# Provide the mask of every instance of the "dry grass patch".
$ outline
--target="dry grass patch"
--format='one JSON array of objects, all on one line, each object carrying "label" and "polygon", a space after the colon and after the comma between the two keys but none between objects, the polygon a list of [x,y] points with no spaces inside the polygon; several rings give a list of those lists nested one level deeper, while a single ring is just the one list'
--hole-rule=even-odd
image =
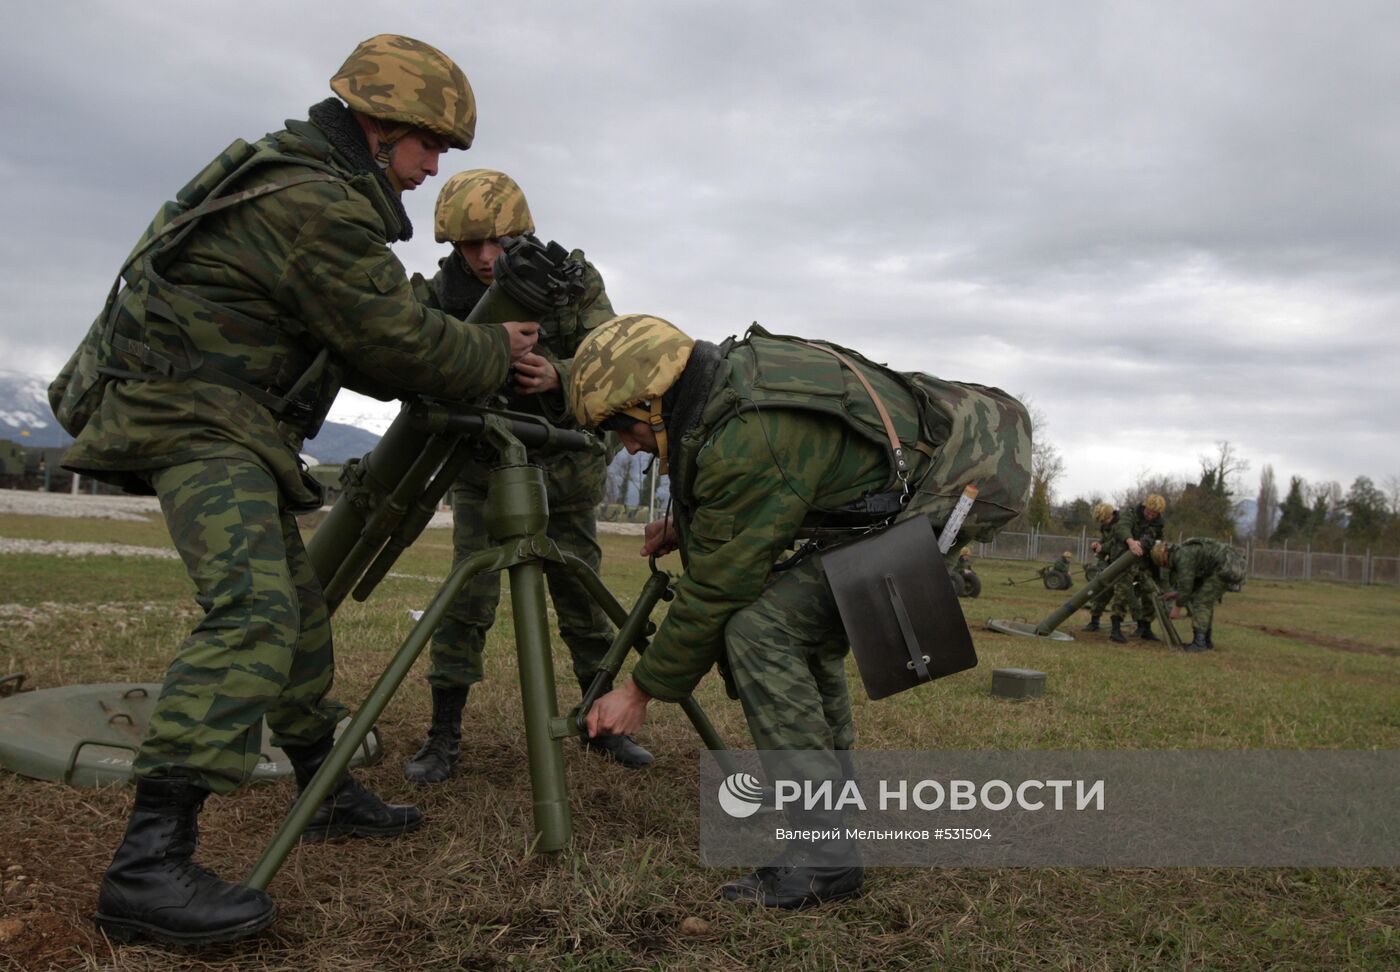
[{"label": "dry grass patch", "polygon": [[[462,773],[445,785],[415,790],[401,779],[401,765],[418,746],[429,715],[424,659],[383,715],[384,760],[361,773],[385,798],[419,803],[430,826],[395,841],[345,841],[297,848],[270,886],[281,913],[273,929],[251,942],[197,953],[142,947],[109,948],[89,923],[99,877],[122,833],[130,799],[125,788],[81,791],[0,774],[0,969],[274,970],[469,969],[1375,969],[1400,967],[1400,879],[1394,869],[959,869],[872,870],[864,898],[800,914],[776,914],[717,901],[715,888],[734,873],[697,864],[697,741],[678,708],[658,705],[640,738],[659,758],[649,771],[629,772],[565,745],[575,836],[565,853],[543,856],[532,847],[531,803],[506,602],[487,654],[488,679],[470,693]],[[1392,652],[1345,652],[1262,629],[1325,631],[1373,648],[1393,648],[1400,591],[1324,585],[1255,585],[1220,608],[1216,653],[1190,657],[1150,644],[1111,645],[1101,634],[1061,645],[990,634],[979,627],[990,615],[1039,619],[1066,594],[1002,582],[1033,567],[982,561],[986,593],[965,605],[983,661],[977,670],[875,704],[857,695],[857,728],[864,748],[1400,748],[1400,675]],[[25,556],[0,560],[8,590],[0,616],[0,664],[26,669],[42,687],[85,681],[155,681],[195,614],[179,564],[116,558],[79,563]],[[442,533],[415,546],[367,604],[346,603],[337,619],[337,696],[353,704],[362,699],[432,593],[451,553]],[[293,794],[281,782],[210,800],[202,819],[201,861],[228,878],[246,873],[271,837]],[[1048,674],[1045,700],[1016,706],[989,697],[991,667],[1035,667]],[[634,537],[604,537],[607,578],[629,600],[645,574]],[[746,739],[742,714],[710,678],[698,696],[721,732],[738,746]],[[578,699],[562,644],[555,648],[561,706]]]}]

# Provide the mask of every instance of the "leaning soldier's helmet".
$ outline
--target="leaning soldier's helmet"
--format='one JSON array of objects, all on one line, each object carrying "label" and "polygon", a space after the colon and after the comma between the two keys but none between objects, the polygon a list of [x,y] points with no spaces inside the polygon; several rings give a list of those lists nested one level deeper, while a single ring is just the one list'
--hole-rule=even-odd
[{"label": "leaning soldier's helmet", "polygon": [[626,315],[611,319],[592,330],[578,348],[573,359],[569,386],[570,406],[577,421],[583,428],[595,428],[613,415],[641,404],[656,401],[677,381],[686,366],[695,342],[672,324],[659,318],[645,315]]},{"label": "leaning soldier's helmet", "polygon": [[1169,544],[1164,540],[1159,540],[1153,545],[1150,555],[1152,560],[1157,566],[1162,567],[1167,566],[1168,552]]},{"label": "leaning soldier's helmet", "polygon": [[381,122],[396,122],[428,130],[444,137],[453,148],[466,149],[472,144],[477,114],[474,95],[466,76],[452,60],[431,45],[400,35],[380,34],[359,44],[329,83],[333,91],[353,109]]},{"label": "leaning soldier's helmet", "polygon": [[1159,494],[1154,493],[1147,496],[1143,503],[1144,509],[1160,514],[1164,512],[1166,505],[1165,498]]},{"label": "leaning soldier's helmet", "polygon": [[1114,511],[1112,506],[1105,502],[1100,502],[1095,504],[1091,508],[1091,516],[1098,524],[1106,524],[1111,520]]},{"label": "leaning soldier's helmet", "polygon": [[435,235],[437,242],[481,241],[532,233],[535,227],[524,193],[510,176],[492,169],[473,169],[454,174],[443,186],[436,202]]},{"label": "leaning soldier's helmet", "polygon": [[1062,557],[1068,560],[1073,560],[1073,552],[1069,550],[1062,551]]}]

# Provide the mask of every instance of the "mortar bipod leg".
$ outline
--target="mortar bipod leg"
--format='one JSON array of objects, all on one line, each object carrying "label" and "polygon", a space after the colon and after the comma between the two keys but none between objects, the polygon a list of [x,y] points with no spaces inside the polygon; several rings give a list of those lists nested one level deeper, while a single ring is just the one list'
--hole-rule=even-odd
[{"label": "mortar bipod leg", "polygon": [[[634,648],[640,653],[644,652],[652,629],[649,621],[651,613],[658,601],[671,599],[670,577],[654,567],[631,611],[626,610],[586,562],[571,554],[563,553],[566,564],[581,581],[598,604],[618,628],[617,634],[577,712],[576,723],[580,732],[585,731],[586,716],[593,703],[602,695],[602,687],[616,678],[628,650]],[[738,772],[738,767],[728,755],[727,746],[696,699],[688,697],[679,703],[707,749],[716,753],[716,758],[727,772]]]},{"label": "mortar bipod leg", "polygon": [[538,833],[538,848],[546,853],[561,850],[573,835],[565,776],[561,734],[553,732],[558,712],[545,593],[543,564],[539,559],[514,563],[508,570],[529,765],[532,787],[535,826]]},{"label": "mortar bipod leg", "polygon": [[243,883],[263,891],[300,838],[311,818],[349,764],[351,759],[441,623],[449,607],[466,584],[480,573],[500,568],[504,551],[498,548],[481,552],[463,561],[450,575],[376,682],[369,695],[335,744],[318,771],[297,799],[287,817]]}]

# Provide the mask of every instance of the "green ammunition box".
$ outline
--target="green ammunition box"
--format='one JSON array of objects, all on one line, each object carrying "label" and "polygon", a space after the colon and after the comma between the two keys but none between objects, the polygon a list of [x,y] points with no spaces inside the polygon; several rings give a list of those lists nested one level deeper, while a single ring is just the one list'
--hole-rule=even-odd
[{"label": "green ammunition box", "polygon": [[1043,697],[1046,673],[1027,669],[1011,668],[1000,668],[993,671],[992,686],[991,692],[993,696],[1019,701]]}]

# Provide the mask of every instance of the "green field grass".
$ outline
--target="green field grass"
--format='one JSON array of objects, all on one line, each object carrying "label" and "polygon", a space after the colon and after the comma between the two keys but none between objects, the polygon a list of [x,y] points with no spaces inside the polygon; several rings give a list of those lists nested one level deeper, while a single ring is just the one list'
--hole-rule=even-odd
[{"label": "green field grass", "polygon": [[[539,855],[531,846],[531,805],[509,613],[503,610],[488,651],[488,680],[471,691],[462,772],[443,786],[418,791],[403,782],[400,767],[418,744],[429,712],[423,660],[380,719],[386,758],[363,774],[386,797],[419,802],[431,825],[398,841],[318,844],[295,850],[269,888],[281,911],[273,929],[252,941],[199,954],[106,945],[89,923],[99,876],[121,836],[130,799],[124,787],[80,791],[0,773],[0,968],[243,969],[876,969],[1387,969],[1400,967],[1400,873],[1393,869],[883,869],[870,872],[864,898],[799,914],[778,914],[720,903],[714,889],[736,872],[702,868],[697,861],[697,740],[678,708],[657,703],[639,738],[658,756],[653,769],[631,773],[565,746],[576,838],[561,855]],[[1068,596],[1033,583],[1007,586],[1035,566],[983,560],[983,596],[962,602],[981,660],[978,668],[876,703],[864,699],[853,673],[858,744],[866,749],[1137,748],[1400,748],[1400,589],[1254,581],[1217,612],[1216,652],[1190,656],[1142,641],[1117,646],[1098,633],[1064,644],[994,634],[981,627],[988,617],[1038,620]],[[0,672],[25,671],[40,688],[90,681],[154,681],[197,614],[178,560],[0,554]],[[448,531],[428,531],[367,603],[347,603],[336,617],[338,697],[357,704],[412,625],[408,611],[426,606],[451,557]],[[288,785],[266,785],[210,802],[202,818],[201,861],[230,879],[242,875],[268,842],[292,797]],[[0,516],[0,537],[170,546],[161,524]],[[647,573],[634,536],[604,536],[605,578],[627,603]],[[1007,665],[1046,672],[1045,699],[1019,705],[990,697],[991,669]],[[712,676],[697,695],[724,736],[740,747],[747,739],[741,713]],[[561,704],[577,700],[563,646],[555,643]]]}]

